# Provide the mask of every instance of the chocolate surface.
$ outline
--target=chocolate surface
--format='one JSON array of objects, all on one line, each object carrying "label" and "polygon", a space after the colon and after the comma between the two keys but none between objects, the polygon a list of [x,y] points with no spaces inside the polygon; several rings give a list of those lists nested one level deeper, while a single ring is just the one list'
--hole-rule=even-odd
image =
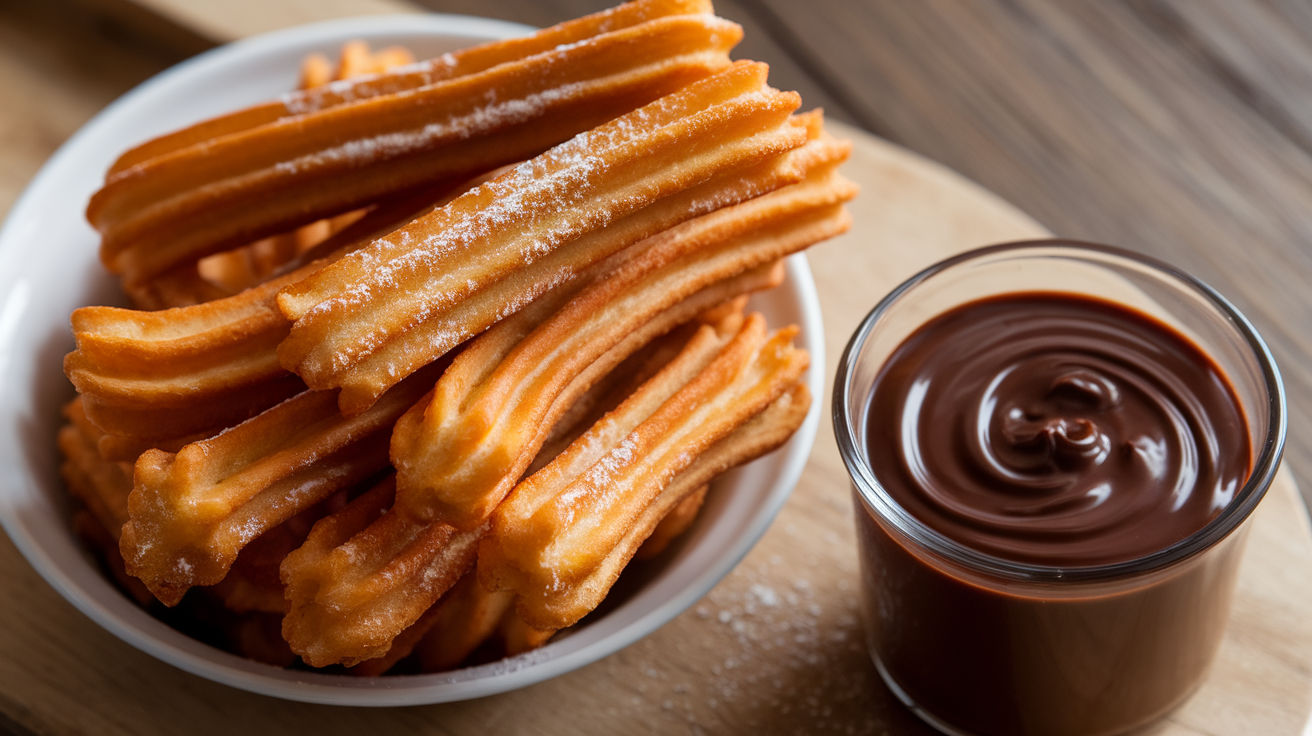
[{"label": "chocolate surface", "polygon": [[893,353],[875,382],[868,421],[869,461],[879,480],[896,501],[928,526],[968,547],[1014,561],[1066,567],[1091,566],[1126,561],[1165,548],[1199,530],[1222,510],[1248,477],[1251,459],[1244,418],[1231,386],[1210,358],[1189,340],[1153,318],[1106,301],[1065,294],[1036,292],[1005,295],[963,305],[924,324]]}]

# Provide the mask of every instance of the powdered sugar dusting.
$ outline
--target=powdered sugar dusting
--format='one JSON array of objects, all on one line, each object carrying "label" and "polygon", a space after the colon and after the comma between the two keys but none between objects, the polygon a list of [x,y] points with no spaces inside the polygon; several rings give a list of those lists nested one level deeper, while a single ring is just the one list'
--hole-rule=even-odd
[{"label": "powdered sugar dusting", "polygon": [[458,62],[454,54],[448,53],[440,57],[394,67],[380,74],[361,75],[345,80],[336,80],[308,90],[298,90],[280,95],[279,100],[290,114],[297,115],[310,113],[339,105],[390,94],[408,93],[453,77],[453,72]]},{"label": "powdered sugar dusting", "polygon": [[576,95],[584,85],[572,84],[517,98],[478,107],[468,114],[428,124],[418,130],[398,131],[363,139],[349,141],[345,144],[277,164],[276,169],[281,173],[293,175],[331,165],[345,164],[359,166],[421,151],[446,140],[463,140],[481,132],[526,122],[539,115],[552,104]]}]

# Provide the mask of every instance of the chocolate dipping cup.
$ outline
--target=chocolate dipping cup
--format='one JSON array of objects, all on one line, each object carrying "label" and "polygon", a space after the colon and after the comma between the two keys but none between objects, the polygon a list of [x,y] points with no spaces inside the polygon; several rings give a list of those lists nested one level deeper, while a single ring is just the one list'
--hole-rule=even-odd
[{"label": "chocolate dipping cup", "polygon": [[[832,400],[836,439],[853,484],[862,578],[862,605],[868,649],[886,685],[923,720],[948,734],[1089,736],[1124,733],[1164,716],[1199,686],[1219,647],[1229,611],[1249,518],[1270,485],[1279,464],[1286,433],[1285,397],[1280,375],[1269,350],[1247,319],[1212,288],[1173,267],[1118,248],[1064,240],[1041,240],[991,246],[950,258],[915,275],[883,299],[859,326],[840,360]],[[883,364],[899,345],[928,320],[960,305],[1004,294],[1035,291],[1067,293],[1116,302],[1156,318],[1195,343],[1228,376],[1245,417],[1253,465],[1247,481],[1217,516],[1185,539],[1135,559],[1099,566],[1061,567],[1015,562],[978,551],[931,529],[900,506],[881,485],[872,467],[866,437],[872,388]]]}]

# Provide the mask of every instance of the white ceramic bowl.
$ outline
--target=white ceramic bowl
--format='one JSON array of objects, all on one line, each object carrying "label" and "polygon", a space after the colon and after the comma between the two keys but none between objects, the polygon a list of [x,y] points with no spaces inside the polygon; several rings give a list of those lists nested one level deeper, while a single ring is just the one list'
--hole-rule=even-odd
[{"label": "white ceramic bowl", "polygon": [[529,32],[526,26],[462,16],[427,15],[368,18],[315,24],[261,36],[211,51],[151,79],[104,110],[59,149],[25,190],[0,231],[0,468],[0,522],[27,560],[58,592],[87,616],[128,643],[186,671],[239,688],[289,699],[330,704],[382,706],[426,704],[479,697],[529,685],[591,663],[648,635],[701,598],[740,561],[761,536],[796,484],[813,444],[823,397],[823,331],[815,287],[804,256],[789,258],[786,284],[753,301],[773,325],[801,324],[800,341],[814,360],[806,379],[815,399],[805,423],[785,447],[718,480],[695,527],[614,604],[541,650],[495,663],[441,674],[367,678],[284,670],[252,662],[202,644],[164,625],[126,599],[103,576],[69,530],[67,497],[58,476],[55,434],[61,423],[59,408],[74,393],[61,371],[62,356],[73,348],[68,316],[76,306],[122,302],[115,284],[97,262],[98,237],[84,220],[83,208],[114,158],[132,145],[207,117],[274,97],[295,86],[300,59],[314,50],[332,55],[350,38],[365,38],[375,45],[401,43],[423,58],[480,42]]}]

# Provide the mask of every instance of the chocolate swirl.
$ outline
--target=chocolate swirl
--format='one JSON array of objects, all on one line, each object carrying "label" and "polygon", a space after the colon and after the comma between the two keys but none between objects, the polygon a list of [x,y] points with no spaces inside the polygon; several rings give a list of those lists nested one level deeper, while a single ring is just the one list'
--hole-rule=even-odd
[{"label": "chocolate swirl", "polygon": [[899,503],[928,526],[972,548],[1012,560],[1059,566],[1087,566],[1130,560],[1169,546],[1198,530],[1224,508],[1249,474],[1250,452],[1240,403],[1220,369],[1192,342],[1153,318],[1107,302],[1064,294],[1023,293],[974,302],[937,317],[909,337],[888,360],[874,386],[868,428],[870,460],[879,481]]}]

